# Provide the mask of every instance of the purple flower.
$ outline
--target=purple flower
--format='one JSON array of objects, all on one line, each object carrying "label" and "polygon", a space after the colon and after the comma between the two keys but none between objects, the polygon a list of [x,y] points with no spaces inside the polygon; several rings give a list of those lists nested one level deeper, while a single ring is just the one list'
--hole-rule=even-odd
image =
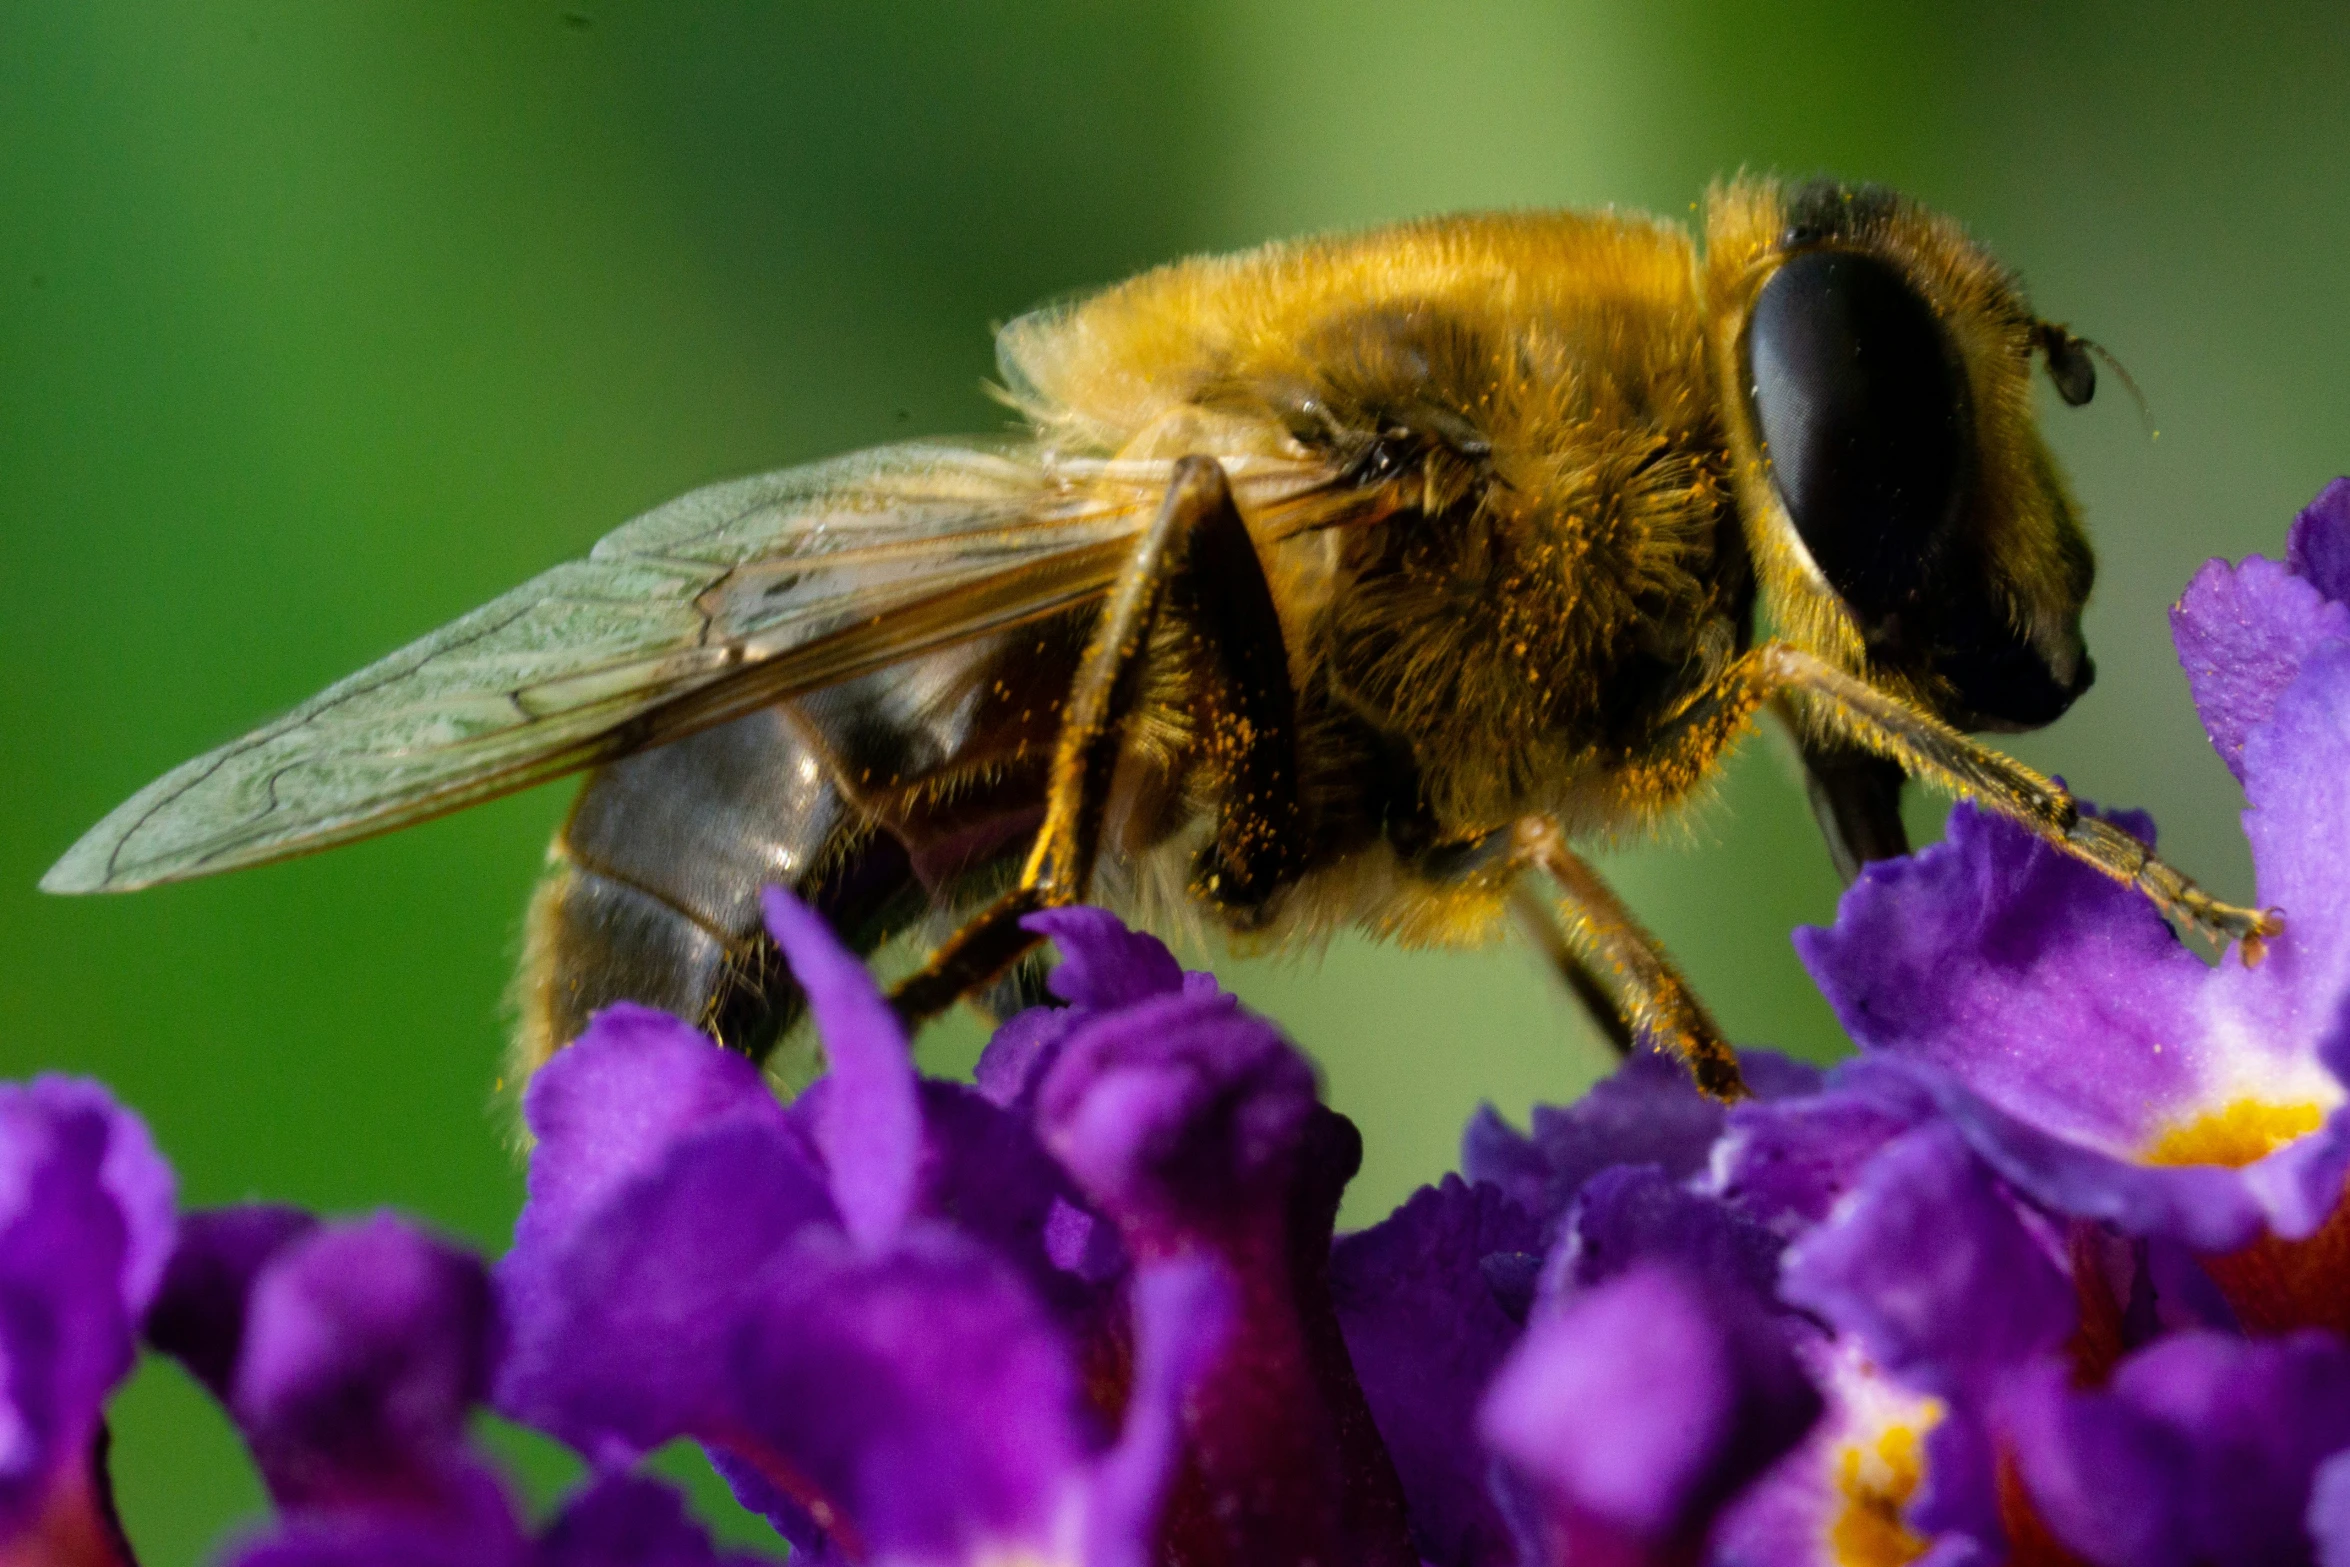
[{"label": "purple flower", "polygon": [[[1528,1135],[1516,1132],[1489,1105],[1480,1108],[1463,1137],[1462,1171],[1470,1180],[1491,1182],[1547,1226],[1563,1216],[1586,1180],[1602,1170],[1621,1165],[1653,1165],[1677,1181],[1702,1170],[1724,1126],[1725,1106],[1697,1090],[1684,1064],[1669,1055],[1642,1049],[1569,1107],[1536,1106]],[[1765,1103],[1811,1094],[1820,1084],[1819,1070],[1769,1051],[1742,1051],[1741,1064],[1755,1100]]]},{"label": "purple flower", "polygon": [[1644,1260],[1541,1311],[1490,1386],[1479,1413],[1479,1434],[1523,1494],[1520,1560],[1526,1564],[1677,1562],[1695,1560],[1723,1504],[1802,1440],[1822,1406],[1779,1328],[1735,1292],[1663,1262]]},{"label": "purple flower", "polygon": [[[1105,1007],[1091,1009],[1066,1029],[1035,1087],[1036,1116],[1043,1139],[1142,1264],[1180,1257],[1210,1257],[1235,1288],[1231,1333],[1183,1409],[1189,1476],[1175,1497],[1164,1540],[1178,1559],[1270,1563],[1306,1560],[1414,1564],[1402,1491],[1350,1360],[1330,1294],[1330,1235],[1343,1188],[1360,1164],[1360,1141],[1351,1124],[1318,1104],[1313,1069],[1272,1027],[1211,986],[1183,977],[1170,964]],[[1054,934],[1090,976],[1118,954],[1115,928],[1064,923]]]},{"label": "purple flower", "polygon": [[535,1540],[516,1515],[502,1482],[468,1441],[467,1423],[482,1401],[502,1349],[502,1334],[487,1271],[474,1256],[389,1215],[329,1226],[287,1209],[248,1207],[190,1215],[147,1320],[149,1341],[182,1362],[222,1400],[252,1449],[281,1517],[232,1553],[236,1567],[386,1567],[399,1563],[463,1563],[473,1567],[717,1567],[707,1536],[685,1521],[674,1493],[653,1482],[613,1476],[587,1489]]},{"label": "purple flower", "polygon": [[2250,734],[2270,720],[2277,702],[2315,650],[2350,640],[2350,479],[2336,479],[2298,516],[2290,531],[2284,563],[2253,555],[2235,567],[2214,559],[2198,573],[2171,612],[2174,640],[2201,718],[2214,748],[2241,781],[2245,778],[2245,745]]},{"label": "purple flower", "polygon": [[1913,1390],[1984,1409],[1997,1399],[2007,1377],[2062,1346],[2075,1324],[2074,1288],[2068,1271],[1948,1123],[1938,1120],[1898,1137],[1875,1154],[1829,1219],[1800,1237],[1786,1253],[1781,1296],[1855,1339],[1874,1365]]},{"label": "purple flower", "polygon": [[[254,1452],[274,1500],[287,1513],[445,1515],[463,1521],[496,1486],[469,1449],[464,1422],[485,1394],[501,1342],[487,1273],[477,1258],[388,1215],[345,1224],[297,1227],[269,1209],[196,1215],[170,1270],[149,1336],[162,1348],[178,1343],[193,1370],[226,1367],[225,1402]],[[221,1310],[216,1283],[250,1260],[240,1308]],[[210,1340],[187,1326],[203,1316],[238,1329],[234,1341]],[[246,1246],[255,1232],[279,1229],[280,1242],[257,1259]]]},{"label": "purple flower", "polygon": [[616,1464],[680,1434],[703,1440],[743,1496],[800,1548],[872,1561],[979,1562],[1011,1557],[1143,1567],[1178,1456],[1175,1412],[1238,1311],[1237,1282],[1203,1255],[1154,1250],[1129,1270],[1103,1216],[1045,1153],[1024,1117],[956,1085],[917,1083],[904,1036],[866,972],[811,913],[774,895],[769,923],[809,995],[832,1071],[787,1111],[751,1067],[675,1021],[637,1008],[613,1009],[539,1074],[525,1101],[539,1144],[515,1247],[499,1271],[516,1343],[498,1386],[501,1406]]},{"label": "purple flower", "polygon": [[1712,1561],[1743,1567],[1833,1567],[1926,1560],[1939,1564],[1998,1561],[2001,1539],[1988,1450],[1977,1432],[1940,1400],[1907,1389],[1877,1369],[1854,1341],[1836,1338],[1811,1344],[1801,1356],[1826,1409],[1805,1439],[1727,1505],[1713,1532]]},{"label": "purple flower", "polygon": [[1541,1231],[1531,1216],[1498,1187],[1448,1176],[1438,1186],[1422,1188],[1380,1225],[1337,1239],[1330,1263],[1333,1306],[1375,1424],[1398,1470],[1415,1548],[1430,1567],[1485,1567],[1517,1559],[1510,1529],[1488,1487],[1491,1460],[1475,1430],[1478,1401],[1521,1332],[1533,1286]]},{"label": "purple flower", "polygon": [[134,1364],[138,1318],[157,1288],[173,1234],[173,1181],[141,1123],[94,1083],[44,1076],[26,1085],[0,1085],[0,1561],[99,1564],[128,1561],[104,1468],[103,1405]]},{"label": "purple flower", "polygon": [[2260,1343],[2206,1331],[2180,1334],[2143,1349],[2122,1363],[2106,1390],[2080,1393],[2067,1386],[2059,1368],[2047,1367],[2017,1396],[2008,1434],[2022,1484],[2041,1517],[2064,1545],[2100,1567],[2236,1567],[2315,1561],[2311,1500],[2313,1478],[2326,1458],[2350,1451],[2350,1347],[2329,1333],[2307,1331]]},{"label": "purple flower", "polygon": [[[1797,934],[1806,961],[1864,1051],[1905,1074],[2004,1178],[2054,1210],[2216,1254],[2271,1236],[2290,1243],[2311,1236],[2334,1209],[2350,1164],[2350,1119],[2341,1072],[2350,1065],[2350,876],[2339,855],[2350,834],[2350,644],[2333,563],[2350,556],[2350,484],[2337,483],[2296,523],[2290,562],[2208,567],[2176,611],[2180,642],[2208,728],[2245,783],[2260,902],[2284,909],[2287,926],[2255,967],[2233,951],[2214,969],[2183,947],[2143,899],[2003,822],[1960,806],[1944,843],[1909,859],[1873,865],[1846,895],[1834,927]],[[2239,1308],[2272,1325],[2350,1322],[2342,1280],[2262,1300],[2247,1276]],[[2150,839],[2151,825],[2126,815],[2121,824]]]}]

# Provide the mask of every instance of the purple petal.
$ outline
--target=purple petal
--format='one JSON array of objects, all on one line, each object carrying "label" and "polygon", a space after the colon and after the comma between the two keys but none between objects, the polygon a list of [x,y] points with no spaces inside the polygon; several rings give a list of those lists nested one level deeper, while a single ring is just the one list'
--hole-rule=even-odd
[{"label": "purple petal", "polygon": [[105,1124],[105,1142],[98,1175],[99,1184],[113,1200],[125,1227],[120,1297],[133,1311],[143,1311],[158,1288],[176,1239],[176,1184],[173,1173],[156,1148],[143,1119],[119,1105],[102,1084],[53,1074],[34,1078],[25,1091],[36,1106],[54,1121],[92,1116]]},{"label": "purple petal", "polygon": [[1952,810],[1945,841],[1908,858],[1871,864],[1843,897],[1834,926],[1797,931],[1797,949],[1841,1019],[1864,1049],[1931,1063],[1963,1078],[1979,1097],[2056,1135],[2125,1158],[2143,1145],[2168,1110],[2187,1105],[2197,1088],[2195,1013],[2208,969],[2178,942],[2144,898],[1999,819],[1962,804]]},{"label": "purple petal", "polygon": [[136,1324],[158,1282],[172,1236],[171,1175],[156,1155],[142,1124],[94,1083],[44,1076],[27,1085],[0,1085],[0,1373],[0,1554],[23,1529],[60,1526],[54,1507],[70,1503],[74,1518],[87,1513],[89,1464],[105,1398],[134,1364]]},{"label": "purple petal", "polygon": [[536,1144],[529,1167],[528,1200],[516,1226],[516,1252],[526,1254],[561,1245],[616,1193],[652,1172],[681,1139],[732,1117],[784,1129],[785,1114],[756,1067],[665,1012],[623,1002],[597,1013],[581,1037],[542,1068],[524,1093],[525,1118]]},{"label": "purple petal", "polygon": [[315,1508],[390,1503],[404,1508],[443,1509],[451,1475],[466,1472],[465,1423],[486,1393],[500,1342],[490,1278],[479,1260],[386,1216],[320,1230],[286,1247],[253,1280],[230,1405],[281,1508]]},{"label": "purple petal", "polygon": [[2312,651],[2350,637],[2350,609],[2276,561],[2252,555],[2235,568],[2215,559],[2201,570],[2171,612],[2174,641],[2202,722],[2215,750],[2240,780],[2245,776],[2243,753],[2247,735],[2267,721],[2276,702]]},{"label": "purple petal", "polygon": [[[1908,860],[1873,864],[1846,896],[1833,929],[1799,931],[1797,945],[1846,1024],[1875,1058],[1907,1072],[2003,1177],[2058,1211],[2219,1251],[2245,1244],[2265,1223],[2286,1234],[2306,1233],[2328,1208],[2350,1154],[2350,1117],[2331,1116],[2344,1092],[2317,1057],[2338,1001],[2322,916],[2280,938],[2258,971],[2232,957],[2215,972],[2182,948],[2142,898],[2005,824],[1960,806],[1947,841]],[[2323,1128],[2244,1170],[2235,1130],[2291,1123]],[[2325,992],[2323,1027],[2297,998]],[[2313,660],[2309,681],[2328,680],[2335,654]],[[2299,682],[2279,713],[2303,701]],[[2340,765],[2350,767],[2350,742],[2340,743]],[[2296,824],[2314,830],[2326,822],[2304,815]]]},{"label": "purple petal", "polygon": [[1233,999],[1188,985],[1184,991],[1093,1015],[1073,1031],[1037,1094],[1037,1119],[1043,1139],[1142,1263],[1204,1254],[1221,1262],[1236,1285],[1241,1308],[1216,1370],[1186,1406],[1187,1434],[1198,1483],[1179,1498],[1168,1523],[1171,1555],[1221,1561],[1245,1546],[1248,1560],[1331,1560],[1412,1567],[1402,1494],[1345,1351],[1328,1284],[1331,1228],[1345,1183],[1360,1165],[1360,1141],[1351,1124],[1316,1103],[1313,1069],[1269,1024],[1240,1010]]},{"label": "purple petal", "polygon": [[996,1103],[1026,1113],[1071,1032],[1096,1014],[1171,995],[1213,996],[1222,993],[1211,974],[1184,972],[1164,946],[1148,934],[1132,931],[1105,910],[1083,906],[1043,910],[1022,919],[1023,928],[1054,939],[1062,960],[1047,978],[1048,986],[1064,1005],[1033,1007],[1010,1018],[997,1030],[982,1054],[973,1075],[981,1092]]},{"label": "purple petal", "polygon": [[[1547,1226],[1564,1213],[1585,1181],[1601,1170],[1618,1165],[1655,1165],[1676,1181],[1701,1170],[1724,1123],[1724,1106],[1700,1093],[1679,1059],[1652,1051],[1640,1051],[1568,1107],[1536,1106],[1529,1135],[1521,1137],[1488,1106],[1482,1107],[1464,1135],[1462,1174],[1500,1187]],[[1751,1089],[1765,1103],[1815,1092],[1821,1079],[1817,1069],[1765,1051],[1741,1052]]]},{"label": "purple petal", "polygon": [[1904,1073],[1887,1071],[1882,1061],[1864,1059],[1843,1064],[1818,1094],[1742,1104],[1732,1109],[1698,1188],[1781,1236],[1791,1236],[1823,1220],[1851,1187],[1870,1158],[1888,1142],[1935,1113],[1934,1101]]},{"label": "purple petal", "polygon": [[531,1559],[534,1567],[714,1567],[753,1559],[718,1555],[706,1530],[686,1514],[681,1495],[665,1484],[639,1477],[608,1475],[568,1502],[540,1539]]},{"label": "purple petal", "polygon": [[1726,1510],[1712,1540],[1711,1560],[1723,1563],[1921,1562],[1950,1567],[1998,1562],[2005,1557],[1990,1443],[1968,1412],[1888,1381],[1851,1340],[1811,1343],[1804,1351],[1829,1407],[1802,1445],[1771,1468]]},{"label": "purple petal", "polygon": [[283,1251],[319,1228],[315,1217],[291,1207],[254,1204],[193,1213],[182,1219],[178,1242],[160,1289],[146,1316],[144,1331],[150,1346],[176,1359],[224,1405],[230,1398],[244,1341],[250,1291],[262,1270]]},{"label": "purple petal", "polygon": [[2250,1043],[2304,1052],[2335,1026],[2341,1005],[2350,995],[2350,830],[2350,723],[2350,644],[2315,652],[2278,702],[2269,722],[2246,741],[2244,829],[2253,849],[2260,903],[2285,910],[2285,933],[2269,942],[2267,959],[2253,971],[2231,962],[2216,981],[2261,1036]]},{"label": "purple petal", "polygon": [[269,1535],[241,1546],[226,1557],[229,1567],[529,1567],[531,1550],[499,1485],[484,1472],[465,1475],[444,1509],[436,1511],[371,1509],[306,1512],[286,1519]]},{"label": "purple petal", "polygon": [[1588,1290],[1642,1263],[1668,1263],[1713,1291],[1746,1299],[1760,1309],[1769,1307],[1780,1268],[1781,1239],[1720,1202],[1671,1182],[1653,1165],[1605,1170],[1585,1184],[1560,1241],[1545,1263],[1544,1290],[1550,1296]]},{"label": "purple petal", "polygon": [[[1469,1181],[1501,1191],[1529,1215],[1550,1211],[1552,1176],[1550,1164],[1532,1137],[1515,1130],[1494,1106],[1485,1102],[1473,1113],[1463,1132],[1460,1156],[1460,1172]],[[1535,1107],[1535,1126],[1539,1130],[1541,1113],[1550,1107]]]},{"label": "purple petal", "polygon": [[2315,1546],[2318,1567],[2350,1567],[2350,1449],[2321,1463],[2314,1474],[2305,1522]]},{"label": "purple petal", "polygon": [[2329,599],[2350,602],[2350,479],[2338,478],[2328,483],[2294,521],[2288,535],[2287,563],[2293,572],[2309,581]]},{"label": "purple petal", "polygon": [[754,1067],[664,1014],[630,1006],[608,1010],[535,1076],[524,1101],[537,1142],[514,1249],[498,1266],[498,1284],[514,1340],[496,1395],[502,1411],[559,1436],[601,1461],[619,1464],[697,1426],[721,1406],[728,1336],[748,1283],[802,1228],[837,1224],[823,1172]]},{"label": "purple petal", "polygon": [[1137,1271],[1132,1287],[1136,1361],[1120,1441],[1094,1468],[1085,1527],[1084,1561],[1088,1567],[1149,1567],[1156,1561],[1160,1514],[1182,1456],[1180,1406],[1213,1363],[1229,1332],[1236,1309],[1231,1283],[1211,1263],[1189,1260],[1154,1264]]},{"label": "purple petal", "polygon": [[1901,1061],[1900,1065],[1935,1099],[1945,1118],[2000,1177],[2057,1213],[2112,1224],[2129,1235],[2175,1239],[2202,1251],[2224,1251],[2243,1245],[2258,1233],[2262,1219],[2259,1205],[2241,1170],[2206,1164],[2143,1165],[2049,1133],[2043,1127],[1988,1102],[1953,1074]]},{"label": "purple petal", "polygon": [[1274,1211],[1284,1199],[1307,1120],[1317,1105],[1313,1069],[1269,1023],[1243,1011],[1230,996],[1195,997],[1176,994],[1096,1016],[1070,1039],[1039,1094],[1038,1123],[1046,1144],[1099,1207],[1112,1215],[1139,1256],[1186,1249],[1185,1233],[1243,1210]]},{"label": "purple petal", "polygon": [[979,1092],[998,1106],[1025,1113],[1032,1108],[1033,1095],[1071,1029],[1090,1013],[1069,1007],[1037,1006],[1018,1013],[999,1026],[983,1050],[974,1070],[974,1083]]},{"label": "purple petal", "polygon": [[1071,1543],[1082,1512],[1082,1468],[1094,1439],[1069,1343],[1016,1276],[985,1250],[940,1227],[915,1226],[887,1254],[866,1255],[812,1231],[763,1275],[735,1351],[733,1446],[782,1491],[834,1525],[849,1553],[884,1560],[960,1562],[973,1558],[979,1546],[1025,1547],[1048,1559]]},{"label": "purple petal", "polygon": [[1987,1399],[2004,1377],[2061,1343],[2074,1325],[2075,1301],[2070,1277],[2053,1262],[1951,1127],[1933,1122],[1894,1141],[1868,1163],[1851,1195],[1827,1222],[1797,1239],[1786,1254],[1782,1295],[1855,1337],[1886,1372],[1908,1386],[1945,1397]]},{"label": "purple petal", "polygon": [[2106,1393],[2073,1393],[2045,1372],[2016,1399],[2011,1439],[2022,1479],[2041,1515],[2061,1540],[2113,1567],[2160,1567],[2197,1561],[2227,1566],[2311,1559],[2307,1527],[2313,1479],[2323,1459],[2350,1446],[2350,1349],[2328,1335],[2309,1333],[2255,1343],[2207,1332],[2189,1332],[2160,1342],[2125,1360]]},{"label": "purple petal", "polygon": [[1046,980],[1052,993],[1072,1005],[1100,1010],[1127,1006],[1162,995],[1182,992],[1185,974],[1165,945],[1147,934],[1130,930],[1106,910],[1080,906],[1042,910],[1022,918],[1021,928],[1052,939],[1062,959]]},{"label": "purple petal", "polygon": [[840,942],[822,918],[779,887],[769,887],[761,896],[767,924],[805,994],[827,1057],[830,1088],[815,1133],[830,1172],[834,1200],[849,1234],[869,1249],[883,1246],[904,1222],[913,1202],[922,1135],[911,1052],[903,1028],[860,959]]},{"label": "purple petal", "polygon": [[1723,1297],[1669,1265],[1642,1264],[1537,1317],[1492,1384],[1478,1419],[1483,1439],[1501,1463],[1539,1496],[1545,1548],[1529,1560],[1608,1559],[1610,1542],[1629,1541],[1634,1558],[1701,1540],[1721,1503],[1803,1439],[1822,1407],[1781,1336],[1737,1296]]},{"label": "purple petal", "polygon": [[[560,1244],[529,1250],[522,1242],[501,1266],[500,1283],[513,1322],[513,1348],[497,1389],[500,1410],[565,1439],[603,1464],[623,1463],[680,1434],[707,1435],[727,1403],[731,1375],[726,1352],[758,1272],[807,1231],[838,1233],[825,1185],[797,1138],[778,1123],[742,1116],[681,1138],[651,1172],[614,1194]],[[575,1043],[542,1070],[542,1078],[585,1046]],[[541,1146],[540,1162],[556,1155],[552,1143]]]},{"label": "purple petal", "polygon": [[924,1143],[914,1210],[925,1217],[945,1219],[1021,1270],[1041,1297],[1071,1315],[1099,1304],[1100,1287],[1125,1269],[1126,1259],[1113,1227],[1086,1208],[1076,1185],[1045,1150],[1028,1118],[1000,1108],[970,1088],[950,1082],[926,1081],[920,1087]]},{"label": "purple petal", "polygon": [[1447,1175],[1439,1186],[1423,1188],[1379,1226],[1338,1239],[1331,1259],[1331,1290],[1349,1353],[1403,1488],[1415,1544],[1430,1567],[1480,1567],[1514,1560],[1510,1532],[1487,1492],[1487,1461],[1476,1445],[1474,1425],[1478,1399],[1519,1334],[1518,1322],[1498,1304],[1482,1263],[1493,1254],[1530,1252],[1542,1239],[1533,1218],[1496,1187]]}]

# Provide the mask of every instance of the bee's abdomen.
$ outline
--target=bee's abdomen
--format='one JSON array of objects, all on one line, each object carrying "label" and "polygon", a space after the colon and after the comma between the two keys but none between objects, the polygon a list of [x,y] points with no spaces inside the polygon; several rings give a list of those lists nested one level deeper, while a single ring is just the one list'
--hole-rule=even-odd
[{"label": "bee's abdomen", "polygon": [[520,1067],[530,1071],[580,1032],[597,1009],[625,999],[666,1010],[714,1033],[730,1047],[761,1057],[798,1015],[802,999],[763,927],[758,893],[779,883],[814,905],[851,945],[866,951],[884,939],[892,920],[918,914],[926,900],[899,839],[871,827],[846,801],[814,745],[780,709],[767,709],[593,771],[552,850],[553,868],[532,903],[521,983]]}]

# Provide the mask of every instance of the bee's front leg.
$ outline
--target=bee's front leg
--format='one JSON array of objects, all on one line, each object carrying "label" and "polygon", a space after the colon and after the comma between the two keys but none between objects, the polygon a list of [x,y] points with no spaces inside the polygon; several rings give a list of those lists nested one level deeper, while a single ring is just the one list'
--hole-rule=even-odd
[{"label": "bee's front leg", "polygon": [[1828,736],[1894,761],[1907,773],[2008,816],[2054,846],[2143,893],[2163,912],[2221,946],[2238,941],[2246,964],[2258,963],[2264,942],[2284,929],[2279,911],[2241,908],[2214,898],[2155,856],[2144,843],[2111,823],[2083,813],[2065,789],[2012,759],[1978,744],[1942,722],[1815,656],[1784,644],[1768,643],[1751,651],[1724,677],[1723,686],[1744,692],[1749,702],[1790,692],[1802,701],[1807,718]]},{"label": "bee's front leg", "polygon": [[1160,510],[1131,553],[1102,611],[1067,701],[1047,786],[1046,815],[1017,885],[971,919],[892,992],[892,1006],[909,1024],[934,1016],[1010,967],[1041,940],[1020,924],[1027,913],[1083,899],[1098,861],[1110,791],[1131,714],[1146,683],[1155,626],[1171,604],[1193,638],[1200,668],[1202,744],[1223,774],[1225,803],[1200,870],[1200,893],[1232,911],[1256,908],[1294,874],[1303,836],[1296,767],[1296,708],[1277,611],[1258,556],[1219,462],[1192,456],[1177,462]]},{"label": "bee's front leg", "polygon": [[[1626,1037],[1638,1036],[1686,1061],[1699,1088],[1712,1098],[1729,1103],[1749,1096],[1735,1054],[1716,1023],[1655,940],[1587,861],[1573,851],[1555,823],[1537,816],[1520,822],[1514,832],[1514,849],[1520,862],[1547,872],[1563,894],[1559,906],[1571,981],[1579,972],[1586,981],[1612,980],[1618,1014],[1628,1026]],[[1594,999],[1579,985],[1577,991],[1598,1012]]]}]

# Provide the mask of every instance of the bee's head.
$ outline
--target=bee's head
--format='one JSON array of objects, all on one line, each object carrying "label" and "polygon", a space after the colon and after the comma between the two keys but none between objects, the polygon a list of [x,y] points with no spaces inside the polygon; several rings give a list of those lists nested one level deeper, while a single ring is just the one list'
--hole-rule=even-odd
[{"label": "bee's head", "polygon": [[1950,222],[1875,187],[1743,182],[1714,191],[1708,223],[1707,285],[1717,372],[1736,394],[1725,399],[1742,509],[1766,604],[1781,633],[1918,700],[1965,729],[2030,729],[2059,717],[2094,677],[2079,625],[2095,566],[2069,496],[2033,420],[2032,373],[2042,359],[2065,402],[2086,402],[2095,373],[2082,341],[2032,315],[2015,280]]}]

